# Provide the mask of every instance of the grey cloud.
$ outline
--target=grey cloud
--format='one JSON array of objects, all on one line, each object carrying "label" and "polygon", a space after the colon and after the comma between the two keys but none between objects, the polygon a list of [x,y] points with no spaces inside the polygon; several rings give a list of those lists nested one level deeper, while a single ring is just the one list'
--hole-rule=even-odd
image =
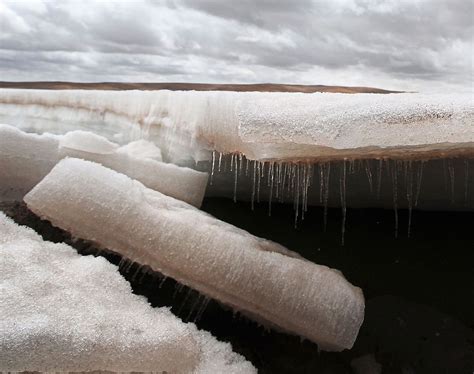
[{"label": "grey cloud", "polygon": [[[384,77],[383,82],[405,82],[409,87],[412,81],[450,83],[467,86],[472,85],[473,45],[474,28],[472,19],[473,9],[470,1],[458,0],[387,1],[363,0],[327,1],[245,0],[234,2],[214,0],[173,0],[161,1],[143,0],[130,3],[90,2],[86,5],[71,1],[59,2],[45,1],[40,11],[6,1],[7,12],[0,16],[0,73],[16,79],[39,80],[46,76],[59,80],[76,76],[74,80],[137,80],[194,80],[217,81],[221,79],[245,82],[268,80],[276,81],[289,77],[301,83],[320,83],[319,78],[329,82],[332,76],[352,77],[350,72],[357,71],[371,83],[376,76]],[[362,84],[354,79],[345,84]],[[313,76],[316,68],[319,75]]]}]

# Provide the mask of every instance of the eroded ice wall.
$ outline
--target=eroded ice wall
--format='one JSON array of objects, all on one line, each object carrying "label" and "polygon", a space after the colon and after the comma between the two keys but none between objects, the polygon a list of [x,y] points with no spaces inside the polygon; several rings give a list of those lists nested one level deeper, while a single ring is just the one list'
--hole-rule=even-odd
[{"label": "eroded ice wall", "polygon": [[230,344],[218,342],[211,334],[198,330],[194,324],[185,324],[177,318],[166,308],[152,308],[144,297],[133,294],[130,284],[121,277],[117,267],[100,257],[82,256],[69,246],[45,241],[31,229],[16,224],[0,212],[0,309],[0,372],[79,372],[94,371],[127,372],[213,373],[255,373],[253,366],[242,357],[232,351]]},{"label": "eroded ice wall", "polygon": [[97,133],[118,139],[144,136],[155,140],[164,152],[164,158],[174,162],[185,162],[190,159],[201,160],[210,157],[204,150],[214,150],[224,153],[242,153],[250,159],[265,160],[313,160],[380,157],[409,158],[440,158],[444,152],[460,155],[473,153],[474,133],[472,125],[474,121],[473,94],[437,94],[403,93],[380,95],[375,94],[299,93],[160,91],[92,91],[70,90],[59,91],[2,89],[0,93],[0,120],[23,127],[45,128],[53,122],[56,130],[62,131],[92,126]]}]

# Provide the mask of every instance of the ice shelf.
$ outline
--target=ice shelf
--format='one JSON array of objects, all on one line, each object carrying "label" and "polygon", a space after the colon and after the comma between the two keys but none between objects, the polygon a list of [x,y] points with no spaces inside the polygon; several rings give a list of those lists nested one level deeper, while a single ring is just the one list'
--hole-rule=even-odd
[{"label": "ice shelf", "polygon": [[[178,163],[188,159],[201,160],[210,157],[202,150],[215,150],[222,153],[240,153],[254,160],[319,160],[351,158],[388,157],[404,159],[423,158],[438,158],[443,152],[452,155],[473,155],[474,131],[474,102],[472,93],[457,94],[401,93],[390,94],[286,93],[195,91],[161,91],[35,90],[1,89],[0,94],[0,119],[21,127],[51,129],[61,132],[81,128],[94,128],[95,132],[112,137],[143,137],[157,141],[165,159]],[[62,122],[60,126],[54,123],[59,118]]]}]

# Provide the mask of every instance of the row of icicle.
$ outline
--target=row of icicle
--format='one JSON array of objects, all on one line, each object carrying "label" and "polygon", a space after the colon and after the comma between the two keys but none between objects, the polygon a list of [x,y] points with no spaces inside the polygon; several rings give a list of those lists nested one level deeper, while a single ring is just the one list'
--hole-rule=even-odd
[{"label": "row of icicle", "polygon": [[[335,165],[339,167],[339,190],[342,213],[341,244],[344,245],[344,241],[346,221],[346,201],[347,175],[356,173],[361,170],[365,171],[370,192],[375,193],[378,200],[380,197],[383,169],[391,176],[395,229],[395,237],[398,237],[398,207],[399,177],[401,173],[404,177],[407,203],[408,207],[408,223],[407,234],[409,238],[411,231],[412,211],[418,204],[423,176],[424,161],[381,159],[374,160],[377,166],[374,174],[370,164],[371,160],[353,159],[344,159],[343,161],[307,162],[257,161],[248,159],[240,153],[228,155],[216,151],[212,153],[210,185],[212,185],[215,172],[230,172],[234,173],[234,187],[233,200],[237,202],[237,187],[239,179],[244,176],[252,179],[251,206],[253,211],[255,202],[260,202],[260,191],[263,182],[269,190],[268,203],[268,211],[271,216],[272,201],[284,202],[287,197],[292,198],[295,211],[294,221],[296,226],[299,218],[303,220],[308,207],[308,188],[314,184],[314,174],[319,174],[319,201],[324,208],[323,221],[324,228],[326,232],[330,177],[334,173]],[[454,203],[455,170],[452,160],[444,158],[443,163],[444,176],[446,190],[450,190],[451,199]],[[468,196],[469,159],[464,159],[464,183],[465,201],[467,205]]]}]

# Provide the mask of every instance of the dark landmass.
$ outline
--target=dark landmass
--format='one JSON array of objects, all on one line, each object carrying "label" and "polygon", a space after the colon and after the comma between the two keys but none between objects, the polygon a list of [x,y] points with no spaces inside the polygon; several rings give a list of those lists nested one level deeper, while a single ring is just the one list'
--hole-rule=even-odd
[{"label": "dark landmass", "polygon": [[383,94],[404,92],[370,87],[356,87],[315,85],[275,84],[268,83],[254,84],[221,84],[199,83],[177,83],[173,82],[165,83],[131,83],[109,82],[90,83],[64,82],[55,81],[49,82],[10,82],[0,81],[0,88],[35,89],[42,89],[61,90],[71,89],[92,90],[170,90],[175,91],[182,90],[186,91],[190,90],[201,91],[225,91],[248,92],[294,92],[309,93],[320,92],[343,93],[378,93]]}]

